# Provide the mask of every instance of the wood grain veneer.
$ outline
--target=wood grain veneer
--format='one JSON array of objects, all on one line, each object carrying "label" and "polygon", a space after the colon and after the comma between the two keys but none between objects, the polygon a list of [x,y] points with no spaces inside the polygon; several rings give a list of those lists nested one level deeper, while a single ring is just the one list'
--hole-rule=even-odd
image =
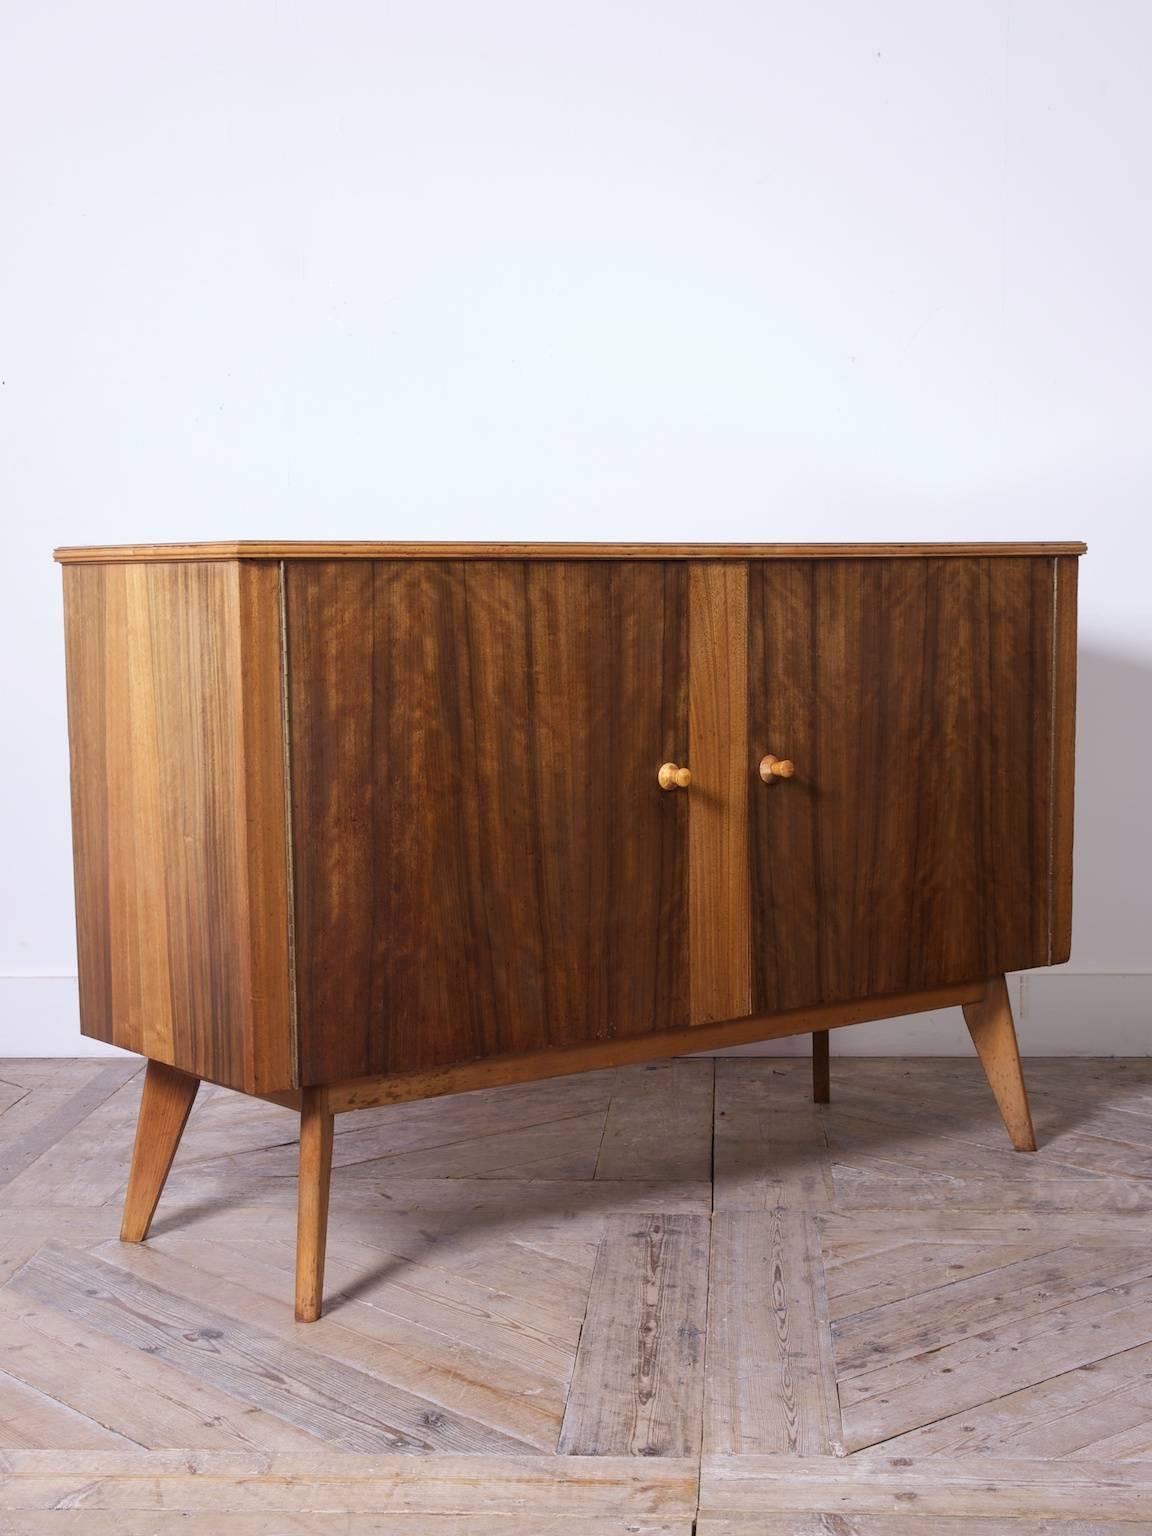
[{"label": "wood grain veneer", "polygon": [[193,1074],[254,1092],[291,1086],[296,1080],[290,978],[278,567],[232,563],[84,566],[65,571],[65,613],[81,1015],[83,1032]]},{"label": "wood grain veneer", "polygon": [[688,794],[661,791],[656,768],[687,750],[688,570],[682,563],[374,562],[288,564],[286,592],[301,1082],[312,1083],[672,1028],[688,1022]]},{"label": "wood grain veneer", "polygon": [[62,564],[158,561],[350,559],[546,559],[597,560],[664,559],[867,558],[1081,555],[1087,550],[1082,542],[1044,543],[1012,542],[971,543],[709,544],[641,544],[538,542],[229,541],[212,543],[184,543],[59,547],[53,555]]},{"label": "wood grain veneer", "polygon": [[[797,765],[791,781],[751,795],[755,1000],[757,1011],[906,990],[1050,963],[1055,915],[1072,876],[1067,814],[1054,803],[1053,757],[1068,730],[1071,655],[1054,653],[1054,638],[1074,626],[1073,596],[1066,590],[1063,621],[1055,611],[1058,563],[1050,559],[754,562],[750,569],[750,717],[754,752],[786,753]],[[1061,760],[1060,782],[1070,783],[1070,765]]]},{"label": "wood grain veneer", "polygon": [[693,777],[689,800],[690,1020],[695,1025],[744,1016],[751,1011],[751,924],[749,874],[747,750],[748,563],[701,562],[689,565],[689,756]]}]

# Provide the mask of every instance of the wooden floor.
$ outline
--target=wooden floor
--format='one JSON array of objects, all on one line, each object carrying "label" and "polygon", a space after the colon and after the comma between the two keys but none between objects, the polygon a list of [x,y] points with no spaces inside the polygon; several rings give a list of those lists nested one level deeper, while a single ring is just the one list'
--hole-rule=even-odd
[{"label": "wooden floor", "polygon": [[833,1062],[833,1104],[812,1106],[804,1060],[679,1060],[343,1116],[337,1121],[326,1317],[312,1326],[292,1322],[296,1119],[288,1112],[212,1088],[197,1102],[149,1243],[133,1248],[115,1240],[141,1078],[135,1062],[0,1062],[0,1532],[212,1536],[691,1536],[1037,1536],[1152,1531],[1152,1060],[1027,1062],[1041,1153],[1013,1154],[975,1061]]}]

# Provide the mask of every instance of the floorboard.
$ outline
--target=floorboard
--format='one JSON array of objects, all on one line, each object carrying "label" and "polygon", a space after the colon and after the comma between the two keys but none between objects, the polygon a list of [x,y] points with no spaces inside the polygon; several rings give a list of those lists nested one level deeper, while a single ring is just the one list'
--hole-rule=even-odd
[{"label": "floorboard", "polygon": [[1026,1062],[1041,1151],[1012,1153],[975,1060],[835,1061],[832,1104],[813,1105],[808,1060],[736,1057],[655,1063],[351,1114],[337,1124],[325,1318],[303,1327],[292,1316],[297,1121],[290,1112],[213,1087],[202,1091],[146,1245],[115,1241],[141,1080],[137,1061],[0,1061],[0,1531],[127,1536],[176,1527],[192,1536],[481,1536],[931,1536],[1152,1536],[1152,1061]]}]

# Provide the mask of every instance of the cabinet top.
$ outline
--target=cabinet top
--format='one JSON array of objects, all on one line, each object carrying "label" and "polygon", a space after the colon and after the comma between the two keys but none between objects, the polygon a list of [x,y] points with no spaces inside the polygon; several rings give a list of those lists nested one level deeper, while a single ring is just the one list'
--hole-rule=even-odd
[{"label": "cabinet top", "polygon": [[583,543],[307,541],[231,541],[219,542],[60,547],[53,552],[59,563],[125,563],[247,560],[442,559],[639,560],[698,559],[707,560],[905,557],[1079,556],[1087,550],[1083,542],[894,543],[732,544]]}]

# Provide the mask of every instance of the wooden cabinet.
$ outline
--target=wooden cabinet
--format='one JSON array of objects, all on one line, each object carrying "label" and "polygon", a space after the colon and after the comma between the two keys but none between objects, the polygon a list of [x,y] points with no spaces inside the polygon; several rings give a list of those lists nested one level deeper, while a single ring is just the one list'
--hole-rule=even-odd
[{"label": "wooden cabinet", "polygon": [[826,1093],[827,1028],[949,1003],[963,1006],[1017,1145],[1032,1140],[1002,973],[1064,960],[1069,950],[1076,569],[1081,546],[454,546],[234,544],[58,551],[64,565],[82,1029],[151,1059],[124,1235],[143,1237],[199,1079],[299,1105],[303,1117],[300,1315],[318,1313],[332,1114],[368,1104],[803,1032],[817,1042],[817,1092]]}]

